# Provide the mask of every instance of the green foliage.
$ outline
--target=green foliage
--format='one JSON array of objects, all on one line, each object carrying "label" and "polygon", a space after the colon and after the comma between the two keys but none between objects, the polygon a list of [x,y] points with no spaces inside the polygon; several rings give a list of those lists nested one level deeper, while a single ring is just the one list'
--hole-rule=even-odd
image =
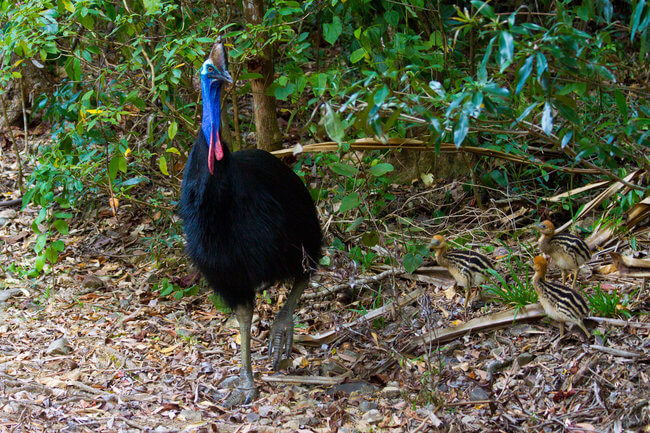
[{"label": "green foliage", "polygon": [[181,299],[186,296],[194,296],[198,294],[199,289],[198,285],[193,285],[187,288],[183,288],[177,285],[172,283],[168,278],[162,278],[158,283],[153,284],[153,291],[159,292],[160,297],[166,297],[172,295],[176,299]]},{"label": "green foliage", "polygon": [[617,317],[621,316],[628,319],[632,316],[627,308],[629,300],[621,298],[616,289],[607,292],[603,291],[600,284],[598,284],[593,294],[587,295],[589,303],[596,316],[605,317]]},{"label": "green foliage", "polygon": [[[41,145],[24,202],[41,207],[34,225],[37,272],[54,263],[63,250],[69,220],[88,197],[108,197],[107,205],[139,195],[171,205],[171,198],[143,192],[142,185],[176,175],[196,132],[198,95],[191,82],[218,32],[227,40],[238,95],[249,95],[248,80],[261,77],[258,70],[249,70],[247,61],[270,47],[276,62],[275,78],[269,90],[289,113],[287,132],[297,119],[306,135],[323,133],[339,145],[340,153],[307,156],[303,161],[318,175],[339,177],[339,187],[311,191],[315,199],[332,201],[338,228],[363,242],[342,249],[364,269],[380,259],[375,247],[398,246],[405,269],[412,273],[427,255],[410,239],[418,230],[406,217],[398,221],[403,232],[380,238],[379,222],[392,199],[390,178],[396,169],[385,158],[386,152],[365,152],[362,158],[347,152],[352,138],[419,138],[438,151],[443,143],[484,147],[533,160],[532,147],[552,147],[557,153],[541,165],[486,168],[479,178],[487,187],[506,188],[513,194],[527,193],[518,180],[536,178],[542,191],[553,191],[556,185],[573,181],[557,169],[588,162],[612,177],[623,177],[636,167],[649,166],[650,107],[642,90],[643,71],[648,59],[650,7],[646,1],[631,1],[628,8],[614,8],[610,0],[594,2],[540,2],[523,9],[509,9],[507,4],[474,0],[460,8],[456,2],[387,1],[333,0],[328,2],[271,0],[261,25],[246,24],[237,11],[228,14],[209,3],[192,4],[165,0],[114,2],[107,0],[27,0],[20,2],[0,0],[0,97],[10,80],[20,79],[25,62],[36,62],[46,71],[63,75],[52,94],[36,99],[33,110],[42,114],[52,128],[52,141]],[[619,199],[622,212],[648,191],[633,191]]]},{"label": "green foliage", "polygon": [[537,302],[538,298],[536,293],[532,285],[532,275],[529,275],[529,267],[516,255],[509,254],[507,261],[507,274],[509,278],[504,278],[500,273],[493,269],[489,270],[490,274],[498,281],[498,284],[487,284],[482,286],[487,292],[495,296],[498,301],[516,308],[521,308],[529,304]]}]

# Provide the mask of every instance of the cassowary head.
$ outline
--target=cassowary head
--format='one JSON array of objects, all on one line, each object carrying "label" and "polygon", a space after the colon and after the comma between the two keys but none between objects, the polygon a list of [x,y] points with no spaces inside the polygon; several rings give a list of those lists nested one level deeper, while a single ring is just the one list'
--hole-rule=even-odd
[{"label": "cassowary head", "polygon": [[539,231],[543,234],[548,235],[553,235],[555,231],[555,227],[553,223],[548,220],[544,220],[546,221],[541,222],[537,227]]},{"label": "cassowary head", "polygon": [[221,106],[220,102],[222,83],[233,83],[232,78],[228,70],[227,54],[220,38],[218,38],[210,53],[209,57],[204,62],[200,70],[203,105],[202,131],[207,143],[209,147],[208,156],[208,166],[211,173],[214,174],[214,161],[220,161],[224,156],[224,151],[219,134],[220,126]]},{"label": "cassowary head", "polygon": [[430,246],[432,249],[439,250],[446,248],[447,245],[446,240],[443,236],[439,235],[435,235],[432,239]]},{"label": "cassowary head", "polygon": [[545,273],[547,268],[547,262],[545,258],[543,256],[539,255],[534,258],[533,263],[533,269],[537,272],[541,273]]}]

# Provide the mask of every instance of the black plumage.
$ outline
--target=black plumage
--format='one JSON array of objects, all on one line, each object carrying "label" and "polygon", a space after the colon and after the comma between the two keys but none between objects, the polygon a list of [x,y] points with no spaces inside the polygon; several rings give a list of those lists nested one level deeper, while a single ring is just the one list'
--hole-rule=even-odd
[{"label": "black plumage", "polygon": [[256,291],[275,283],[293,281],[293,287],[285,304],[274,322],[270,337],[269,352],[276,369],[282,356],[288,356],[291,351],[293,324],[293,311],[321,256],[322,235],[313,200],[300,178],[277,158],[263,150],[243,150],[231,153],[220,137],[220,98],[222,82],[232,82],[227,70],[226,53],[218,41],[201,69],[202,91],[204,105],[202,127],[190,153],[184,173],[179,211],[184,223],[188,254],[216,293],[220,294],[236,314],[239,322],[242,342],[242,365],[238,387],[225,403],[226,407],[248,402],[256,396],[250,358],[250,325]]}]

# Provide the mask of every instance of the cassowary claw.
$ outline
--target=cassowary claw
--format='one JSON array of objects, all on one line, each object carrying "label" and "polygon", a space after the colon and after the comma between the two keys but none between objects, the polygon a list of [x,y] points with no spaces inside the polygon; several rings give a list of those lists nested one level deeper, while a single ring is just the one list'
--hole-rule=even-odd
[{"label": "cassowary claw", "polygon": [[273,369],[278,370],[282,360],[290,358],[292,352],[293,336],[293,314],[285,312],[285,310],[281,310],[278,314],[271,328],[269,343],[268,357],[273,360]]},{"label": "cassowary claw", "polygon": [[222,406],[228,409],[248,404],[255,400],[258,394],[254,384],[252,386],[246,386],[242,385],[242,377],[235,376],[226,379],[219,384],[224,388],[231,389],[230,393],[226,397],[222,402]]}]

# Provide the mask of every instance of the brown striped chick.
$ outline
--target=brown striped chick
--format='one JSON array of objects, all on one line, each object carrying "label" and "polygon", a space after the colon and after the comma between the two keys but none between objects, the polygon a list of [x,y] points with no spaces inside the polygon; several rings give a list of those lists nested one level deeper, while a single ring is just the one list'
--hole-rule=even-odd
[{"label": "brown striped chick", "polygon": [[439,265],[447,269],[455,279],[457,285],[466,289],[465,308],[466,309],[472,294],[472,288],[478,286],[487,280],[487,270],[493,268],[491,261],[482,254],[469,250],[447,250],[447,243],[444,237],[440,235],[435,235],[432,240],[430,247],[435,250],[435,256]]},{"label": "brown striped chick", "polygon": [[532,282],[540,302],[548,316],[559,323],[561,337],[564,333],[564,323],[570,323],[579,326],[589,338],[591,335],[585,326],[583,320],[589,313],[589,309],[586,301],[583,296],[571,288],[555,283],[546,281],[545,278],[547,267],[547,260],[541,255],[534,258],[533,262],[534,274]]},{"label": "brown striped chick", "polygon": [[592,255],[588,246],[584,240],[577,236],[569,233],[563,233],[555,234],[555,227],[551,221],[546,220],[540,223],[537,227],[541,234],[538,242],[541,252],[550,256],[554,264],[560,268],[562,272],[562,284],[566,283],[568,275],[572,272],[576,273],[571,287],[574,288],[577,280],[580,266],[590,260]]}]

